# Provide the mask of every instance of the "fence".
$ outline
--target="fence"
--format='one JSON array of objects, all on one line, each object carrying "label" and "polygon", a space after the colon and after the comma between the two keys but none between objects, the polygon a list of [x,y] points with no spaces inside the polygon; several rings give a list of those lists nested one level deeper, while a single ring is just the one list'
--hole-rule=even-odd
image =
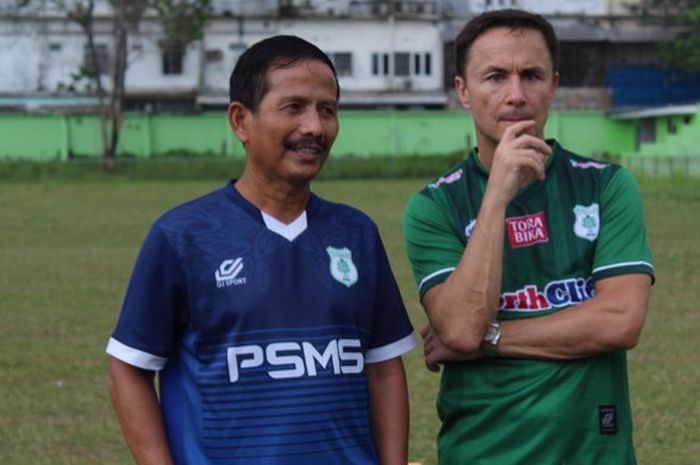
[{"label": "fence", "polygon": [[621,158],[620,163],[636,174],[654,177],[665,176],[700,177],[700,153],[696,156],[668,157],[640,157],[630,156]]}]

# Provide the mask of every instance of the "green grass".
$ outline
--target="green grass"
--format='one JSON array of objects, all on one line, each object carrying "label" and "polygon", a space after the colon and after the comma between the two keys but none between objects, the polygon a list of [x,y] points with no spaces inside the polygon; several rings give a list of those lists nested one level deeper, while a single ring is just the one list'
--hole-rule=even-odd
[{"label": "green grass", "polygon": [[[222,182],[44,182],[36,183],[13,182],[0,185],[0,459],[1,465],[112,465],[132,463],[122,439],[107,396],[107,360],[103,348],[114,323],[137,249],[152,221],[168,207],[220,186]],[[631,396],[635,415],[635,437],[640,465],[690,465],[698,462],[700,418],[698,335],[700,330],[696,293],[700,290],[700,247],[696,244],[700,223],[700,180],[642,180],[650,240],[657,269],[657,279],[641,344],[629,354]],[[391,261],[415,327],[425,322],[402,246],[399,217],[409,195],[423,184],[421,180],[379,181],[320,181],[313,186],[320,195],[360,207],[373,217],[381,229]],[[438,426],[433,404],[439,377],[424,369],[420,349],[405,357],[411,400],[411,460],[430,465],[435,463],[434,439]]]}]

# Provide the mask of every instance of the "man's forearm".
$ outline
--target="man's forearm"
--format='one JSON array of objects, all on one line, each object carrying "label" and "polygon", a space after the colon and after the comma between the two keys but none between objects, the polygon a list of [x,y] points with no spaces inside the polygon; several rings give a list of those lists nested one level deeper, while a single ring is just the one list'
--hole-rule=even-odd
[{"label": "man's forearm", "polygon": [[401,358],[396,358],[384,362],[368,364],[367,371],[370,399],[370,416],[372,434],[380,465],[405,465],[408,460],[408,433],[409,411],[406,378]]},{"label": "man's forearm", "polygon": [[580,304],[547,316],[506,321],[502,321],[502,335],[498,349],[499,355],[506,357],[552,359],[574,359],[588,357],[617,350],[631,349],[636,345],[641,334],[647,308],[650,277],[644,274],[631,274],[605,279],[596,285],[596,297]]},{"label": "man's forearm", "polygon": [[435,286],[426,293],[422,302],[431,324],[443,342],[453,349],[467,352],[475,350],[480,343],[490,322],[495,319],[501,287],[504,231],[505,205],[486,205],[482,206],[474,230],[460,262],[444,283]]},{"label": "man's forearm", "polygon": [[127,444],[137,465],[172,465],[173,463],[164,429],[160,405],[153,384],[153,373],[126,364],[116,359],[112,359],[110,369],[110,396]]},{"label": "man's forearm", "polygon": [[507,127],[493,155],[483,154],[487,161],[485,165],[490,173],[474,229],[460,262],[445,282],[429,290],[423,297],[423,304],[431,324],[443,342],[451,349],[463,352],[477,351],[491,321],[495,320],[500,295],[503,263],[506,209],[519,188],[536,179],[544,180],[545,174],[545,162],[552,150],[545,141],[527,134],[527,129],[531,128],[535,121],[522,121]]}]

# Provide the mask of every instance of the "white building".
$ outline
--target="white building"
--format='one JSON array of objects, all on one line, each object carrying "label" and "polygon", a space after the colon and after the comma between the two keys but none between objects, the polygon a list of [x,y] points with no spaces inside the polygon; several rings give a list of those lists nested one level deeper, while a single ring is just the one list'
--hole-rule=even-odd
[{"label": "white building", "polygon": [[[208,21],[203,39],[189,45],[181,55],[166,54],[158,44],[163,37],[160,25],[155,17],[147,16],[129,36],[128,65],[126,80],[127,100],[131,108],[190,108],[227,105],[228,101],[228,79],[235,63],[242,52],[258,40],[277,34],[293,34],[307,39],[329,54],[338,69],[342,105],[356,107],[441,107],[447,102],[443,86],[443,49],[439,22],[433,17],[396,16],[392,15],[354,18],[324,17],[235,16],[222,13]],[[92,94],[87,78],[77,82],[71,76],[88,63],[85,36],[78,26],[56,12],[43,11],[18,15],[0,14],[0,61],[4,68],[0,76],[0,106],[40,106],[49,103],[65,105],[79,102],[78,97]],[[109,66],[111,54],[111,24],[108,14],[97,15],[95,40],[99,51],[99,67],[105,86],[109,88]]]},{"label": "white building", "polygon": [[[441,108],[456,100],[449,96],[454,65],[451,53],[444,54],[468,18],[488,9],[517,7],[533,10],[548,17],[554,25],[562,45],[560,69],[562,78],[556,106],[563,108],[605,108],[609,106],[611,92],[607,80],[608,70],[616,66],[654,64],[651,50],[657,40],[670,40],[679,29],[660,23],[640,22],[629,14],[627,5],[641,0],[219,0],[214,0],[214,16],[207,24],[203,39],[187,46],[183,53],[165,53],[159,44],[163,38],[162,28],[154,15],[147,15],[129,37],[126,109],[180,110],[224,107],[228,102],[228,78],[239,55],[258,40],[277,34],[293,34],[308,39],[327,52],[336,65],[341,89],[341,105],[347,108]],[[75,81],[76,72],[86,65],[86,39],[80,28],[59,11],[44,5],[37,9],[11,7],[0,0],[0,109],[34,109],[46,107],[81,108],[95,103],[94,90],[88,89],[88,80]],[[97,0],[96,19],[96,41],[99,53],[99,67],[105,86],[109,88],[109,71],[112,48],[110,11],[107,0]]]}]

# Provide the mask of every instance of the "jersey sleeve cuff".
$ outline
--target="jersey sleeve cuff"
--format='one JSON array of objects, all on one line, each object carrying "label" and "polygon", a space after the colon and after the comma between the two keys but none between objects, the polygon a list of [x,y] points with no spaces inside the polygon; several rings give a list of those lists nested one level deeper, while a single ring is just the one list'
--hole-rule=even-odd
[{"label": "jersey sleeve cuff", "polygon": [[420,282],[418,286],[418,293],[420,298],[422,299],[426,292],[432,287],[436,285],[441,283],[446,280],[450,273],[456,269],[455,267],[448,267],[433,272],[423,278]]},{"label": "jersey sleeve cuff", "polygon": [[417,343],[414,332],[412,332],[405,337],[387,345],[367,350],[365,354],[365,363],[378,363],[398,357],[410,351],[416,347]]},{"label": "jersey sleeve cuff", "polygon": [[592,274],[593,280],[596,281],[606,278],[626,274],[634,274],[636,273],[647,274],[651,277],[653,285],[655,278],[655,271],[653,266],[650,262],[644,261],[635,261],[633,262],[625,262],[602,266],[593,269]]},{"label": "jersey sleeve cuff", "polygon": [[161,370],[167,362],[167,358],[157,356],[128,346],[111,337],[105,350],[107,354],[126,363],[146,370],[157,371]]}]

